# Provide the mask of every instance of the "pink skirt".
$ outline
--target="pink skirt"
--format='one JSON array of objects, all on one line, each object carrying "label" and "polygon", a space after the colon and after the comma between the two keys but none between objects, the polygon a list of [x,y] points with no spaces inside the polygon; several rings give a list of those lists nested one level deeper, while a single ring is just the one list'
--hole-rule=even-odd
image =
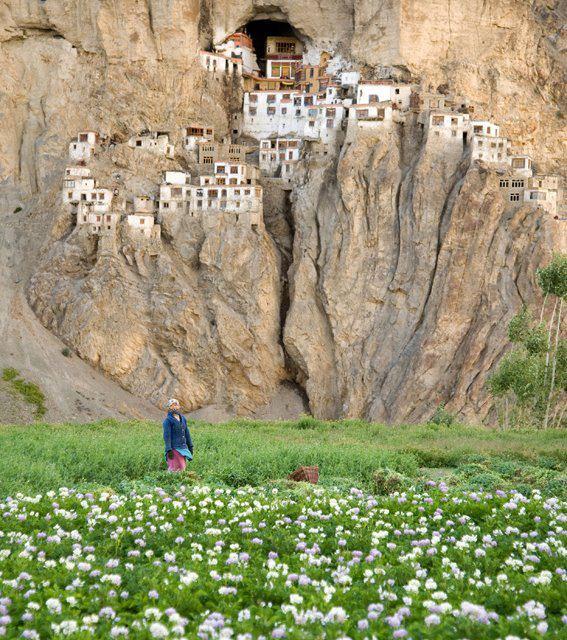
[{"label": "pink skirt", "polygon": [[167,457],[166,459],[168,468],[168,470],[174,472],[181,471],[185,470],[186,466],[186,461],[185,457],[175,450],[172,450],[173,456],[172,458]]}]

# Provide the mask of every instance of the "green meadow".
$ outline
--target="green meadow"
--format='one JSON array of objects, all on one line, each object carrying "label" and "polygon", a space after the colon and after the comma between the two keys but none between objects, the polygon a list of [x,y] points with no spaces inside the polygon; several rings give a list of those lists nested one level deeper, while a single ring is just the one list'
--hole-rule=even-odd
[{"label": "green meadow", "polygon": [[31,494],[65,486],[95,489],[105,487],[120,491],[159,486],[172,489],[181,482],[197,481],[234,487],[284,482],[289,474],[301,465],[319,465],[320,484],[344,488],[355,486],[385,494],[431,480],[442,481],[451,486],[480,490],[513,489],[527,491],[536,488],[549,495],[566,496],[567,476],[566,472],[567,450],[565,434],[558,430],[495,430],[477,426],[426,424],[421,425],[391,426],[354,421],[325,422],[306,417],[296,421],[282,422],[264,422],[237,420],[222,424],[190,423],[195,447],[195,459],[181,477],[166,472],[160,423],[103,421],[89,424],[44,424],[0,426],[0,497],[20,492]]}]

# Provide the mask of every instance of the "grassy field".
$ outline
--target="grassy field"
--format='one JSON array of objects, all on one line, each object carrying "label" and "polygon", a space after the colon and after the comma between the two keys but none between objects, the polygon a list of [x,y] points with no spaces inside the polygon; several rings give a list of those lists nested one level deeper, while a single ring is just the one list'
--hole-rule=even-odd
[{"label": "grassy field", "polygon": [[[196,423],[191,425],[196,455],[188,469],[203,482],[233,486],[256,485],[284,480],[297,466],[316,464],[320,466],[320,484],[342,487],[356,486],[385,493],[430,479],[442,480],[453,486],[486,490],[515,488],[521,491],[537,488],[550,495],[566,495],[566,474],[567,450],[565,434],[559,431],[499,431],[459,425],[443,426],[432,424],[393,427],[356,421],[324,422],[305,417],[297,422],[264,423],[240,420],[218,425]],[[104,421],[85,425],[52,425],[0,426],[0,495],[5,496],[20,491],[30,493],[61,487],[110,487],[122,491],[146,485],[168,488],[179,484],[180,478],[165,472],[161,426],[153,422],[127,422]]]}]

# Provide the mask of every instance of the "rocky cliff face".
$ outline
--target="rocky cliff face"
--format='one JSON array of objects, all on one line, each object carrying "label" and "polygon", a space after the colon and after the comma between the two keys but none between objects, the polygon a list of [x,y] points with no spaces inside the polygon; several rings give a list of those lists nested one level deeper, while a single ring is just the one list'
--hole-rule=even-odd
[{"label": "rocky cliff face", "polygon": [[[539,169],[564,174],[565,66],[564,4],[558,2],[451,2],[400,0],[301,3],[296,0],[122,0],[116,2],[0,0],[0,114],[0,175],[2,292],[0,323],[10,338],[0,348],[1,361],[22,366],[22,354],[35,353],[22,368],[43,377],[55,374],[44,363],[60,348],[55,340],[48,352],[34,344],[39,329],[20,331],[22,312],[29,324],[34,317],[105,377],[157,405],[174,393],[193,409],[214,405],[230,413],[251,414],[277,400],[283,385],[293,383],[307,398],[311,412],[322,417],[348,416],[397,421],[427,418],[441,402],[472,420],[489,412],[483,381],[505,349],[507,322],[522,304],[534,301],[533,271],[566,241],[564,225],[529,207],[507,211],[499,194],[496,173],[427,138],[415,119],[338,146],[330,155],[308,154],[290,198],[276,187],[265,185],[264,230],[238,229],[223,219],[211,227],[171,215],[164,225],[162,240],[148,248],[124,236],[108,247],[75,229],[59,198],[69,139],[82,129],[96,129],[116,138],[117,147],[98,156],[93,171],[100,183],[128,194],[155,189],[162,169],[186,168],[185,157],[166,160],[135,156],[122,144],[136,130],[164,125],[176,132],[190,121],[210,122],[221,137],[229,131],[229,118],[241,95],[232,82],[208,77],[195,60],[198,47],[216,41],[251,19],[286,19],[314,50],[331,50],[364,66],[370,77],[378,66],[389,65],[431,89],[443,84],[474,102],[478,112],[499,122],[509,137],[535,157]],[[69,405],[60,403],[56,382],[49,383],[51,415],[66,417]],[[107,382],[95,373],[94,385],[106,389]]]}]

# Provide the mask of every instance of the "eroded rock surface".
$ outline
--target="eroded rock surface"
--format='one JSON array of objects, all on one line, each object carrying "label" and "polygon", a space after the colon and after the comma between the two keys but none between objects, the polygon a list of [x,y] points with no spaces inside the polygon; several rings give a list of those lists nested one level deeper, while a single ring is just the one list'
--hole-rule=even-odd
[{"label": "eroded rock surface", "polygon": [[[92,171],[103,185],[132,191],[155,189],[163,169],[184,167],[182,156],[170,161],[135,157],[122,143],[135,131],[164,125],[176,131],[193,120],[210,123],[221,137],[230,130],[230,115],[240,97],[232,82],[208,77],[196,62],[196,50],[254,18],[286,19],[315,50],[330,49],[363,65],[370,76],[385,64],[435,90],[441,84],[471,99],[485,116],[498,121],[511,139],[536,159],[539,171],[565,173],[565,31],[564,2],[452,2],[402,0],[360,1],[234,0],[66,1],[6,0],[0,3],[0,114],[0,174],[2,297],[0,325],[10,339],[0,346],[1,361],[13,364],[28,352],[30,371],[47,371],[36,366],[66,345],[105,376],[132,393],[158,404],[173,393],[193,410],[212,405],[227,413],[256,414],[292,382],[304,390],[314,415],[331,418],[343,416],[399,421],[425,419],[441,403],[473,420],[489,412],[484,379],[505,350],[507,322],[521,305],[535,302],[534,271],[557,248],[565,247],[565,228],[531,207],[508,211],[499,195],[496,173],[426,139],[418,123],[412,120],[339,147],[328,156],[308,155],[291,197],[266,186],[265,230],[242,230],[222,221],[210,227],[172,216],[164,223],[162,240],[151,251],[123,237],[109,250],[72,228],[72,218],[63,212],[59,195],[69,140],[80,130],[95,129],[117,138],[118,146],[97,159]],[[53,415],[66,416],[69,404],[58,400],[57,379],[48,384]],[[56,338],[35,344],[44,328],[33,326],[35,316]],[[90,383],[108,398],[107,385],[95,377]],[[124,415],[125,398],[120,396],[115,414]],[[62,376],[61,385],[73,385],[73,376]]]}]

